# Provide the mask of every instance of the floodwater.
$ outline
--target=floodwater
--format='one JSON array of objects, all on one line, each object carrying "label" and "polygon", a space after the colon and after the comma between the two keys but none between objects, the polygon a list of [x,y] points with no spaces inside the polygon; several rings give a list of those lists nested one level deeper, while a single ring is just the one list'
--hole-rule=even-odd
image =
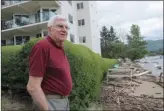
[{"label": "floodwater", "polygon": [[[162,71],[163,73],[163,56],[162,55],[160,56],[152,56],[146,57],[140,60],[140,63],[143,68],[147,70],[152,72],[153,75],[158,76],[159,76]],[[156,68],[156,66],[161,66],[161,69]]]}]

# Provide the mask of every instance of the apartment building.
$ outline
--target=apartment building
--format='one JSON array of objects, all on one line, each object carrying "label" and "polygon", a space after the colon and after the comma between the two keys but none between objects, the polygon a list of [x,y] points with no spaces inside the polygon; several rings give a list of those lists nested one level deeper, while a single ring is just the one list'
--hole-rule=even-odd
[{"label": "apartment building", "polygon": [[1,44],[2,46],[7,45],[20,45],[24,44],[33,38],[44,37],[48,34],[47,27],[47,23],[50,17],[54,15],[61,14],[67,17],[68,19],[70,28],[68,36],[68,40],[75,44],[82,44],[88,47],[95,52],[100,54],[101,56],[100,43],[100,35],[98,25],[98,19],[96,5],[96,1],[60,1],[56,0],[52,1],[37,1],[27,0],[29,1],[21,0],[2,0],[1,3],[1,30],[2,28],[1,35]]}]

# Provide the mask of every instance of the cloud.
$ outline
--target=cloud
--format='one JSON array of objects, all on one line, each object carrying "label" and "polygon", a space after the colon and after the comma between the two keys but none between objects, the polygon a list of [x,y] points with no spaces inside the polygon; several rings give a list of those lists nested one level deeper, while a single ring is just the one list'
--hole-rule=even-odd
[{"label": "cloud", "polygon": [[141,32],[142,35],[148,37],[145,39],[157,39],[155,38],[162,39],[163,37],[163,1],[98,1],[97,5],[100,19],[99,22],[99,26],[111,26],[111,25],[117,30],[123,29],[125,32],[129,32],[130,31],[130,27],[132,24],[136,24],[140,26]]}]

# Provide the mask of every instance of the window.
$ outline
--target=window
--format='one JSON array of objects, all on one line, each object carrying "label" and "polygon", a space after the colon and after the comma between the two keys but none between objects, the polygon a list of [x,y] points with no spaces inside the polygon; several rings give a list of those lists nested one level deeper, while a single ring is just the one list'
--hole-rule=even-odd
[{"label": "window", "polygon": [[86,43],[86,36],[81,36],[83,37],[79,37],[79,42],[82,43]]},{"label": "window", "polygon": [[14,45],[14,38],[13,36],[10,40],[9,46],[10,45]]},{"label": "window", "polygon": [[22,43],[22,36],[16,36],[16,45],[21,45]]},{"label": "window", "polygon": [[43,17],[43,21],[45,21],[49,20],[49,18],[53,16],[54,14],[55,16],[56,9],[43,9],[43,14],[42,12]]},{"label": "window", "polygon": [[39,9],[35,15],[35,18],[36,22],[35,20],[36,23],[40,22],[40,11]]},{"label": "window", "polygon": [[73,16],[72,16],[69,14],[68,16],[69,22],[73,24]]},{"label": "window", "polygon": [[37,38],[41,37],[41,33],[37,34],[36,33],[36,38]]},{"label": "window", "polygon": [[68,2],[71,6],[72,5],[72,1],[70,0],[68,0]]},{"label": "window", "polygon": [[81,26],[81,20],[78,20],[78,25]]},{"label": "window", "polygon": [[56,11],[56,9],[50,9],[50,13],[51,12],[55,13]]},{"label": "window", "polygon": [[43,21],[45,21],[49,20],[49,9],[43,9],[43,14],[42,12],[43,16]]},{"label": "window", "polygon": [[1,3],[1,5],[5,5],[5,0],[2,0]]},{"label": "window", "polygon": [[23,26],[29,24],[29,15],[15,15],[15,24],[19,26]]},{"label": "window", "polygon": [[51,18],[54,14],[55,16],[56,9],[50,9],[50,16]]},{"label": "window", "polygon": [[21,22],[21,15],[15,15],[15,24],[19,26],[20,26]]},{"label": "window", "polygon": [[81,9],[83,9],[83,3],[79,4],[81,5]]},{"label": "window", "polygon": [[80,4],[78,3],[77,5],[77,9],[80,9]]},{"label": "window", "polygon": [[75,42],[74,37],[74,35],[72,34],[70,34],[70,41],[74,43]]},{"label": "window", "polygon": [[[26,43],[30,40],[30,36],[15,36],[16,41],[16,45],[21,45]],[[14,37],[12,41],[14,44]]]},{"label": "window", "polygon": [[80,19],[82,20],[78,20],[78,25],[80,26],[85,25],[85,23],[84,19]]},{"label": "window", "polygon": [[44,37],[48,35],[48,31],[44,31],[43,34]]},{"label": "window", "polygon": [[82,21],[82,25],[85,25],[85,22],[83,18]]},{"label": "window", "polygon": [[21,16],[22,24],[20,25],[25,25],[29,24],[30,20],[29,22],[29,15],[23,15]]},{"label": "window", "polygon": [[30,39],[30,36],[23,36],[23,42],[22,40],[23,44],[27,43]]},{"label": "window", "polygon": [[1,29],[3,30],[7,28],[6,22],[2,20],[1,21]]},{"label": "window", "polygon": [[83,3],[77,3],[77,9],[83,9],[84,7],[83,8]]},{"label": "window", "polygon": [[1,40],[1,46],[6,46],[6,40]]}]

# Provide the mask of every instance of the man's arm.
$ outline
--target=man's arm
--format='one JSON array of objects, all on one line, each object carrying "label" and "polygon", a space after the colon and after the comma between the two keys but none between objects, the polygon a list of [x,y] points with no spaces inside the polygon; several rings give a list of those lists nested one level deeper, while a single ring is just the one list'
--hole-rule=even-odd
[{"label": "man's arm", "polygon": [[39,108],[41,110],[48,110],[48,103],[44,93],[41,87],[41,83],[43,79],[43,77],[39,77],[29,76],[29,80],[27,85],[27,89],[32,98],[35,103]]}]

